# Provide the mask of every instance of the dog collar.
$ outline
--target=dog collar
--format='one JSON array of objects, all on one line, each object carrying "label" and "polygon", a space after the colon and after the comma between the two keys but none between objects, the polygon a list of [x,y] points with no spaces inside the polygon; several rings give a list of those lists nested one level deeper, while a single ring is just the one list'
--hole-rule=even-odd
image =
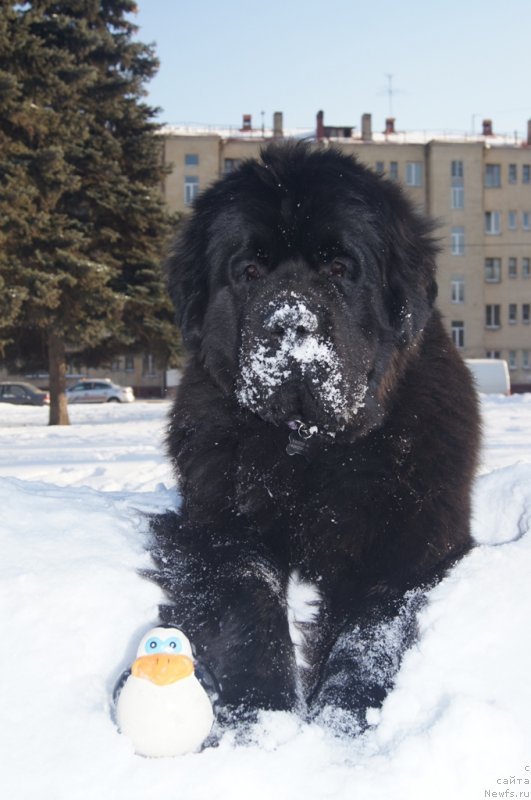
[{"label": "dog collar", "polygon": [[300,455],[304,453],[308,445],[309,439],[318,432],[318,427],[314,425],[311,426],[300,420],[292,420],[287,423],[290,429],[289,440],[286,449],[286,453],[291,456],[294,455]]}]

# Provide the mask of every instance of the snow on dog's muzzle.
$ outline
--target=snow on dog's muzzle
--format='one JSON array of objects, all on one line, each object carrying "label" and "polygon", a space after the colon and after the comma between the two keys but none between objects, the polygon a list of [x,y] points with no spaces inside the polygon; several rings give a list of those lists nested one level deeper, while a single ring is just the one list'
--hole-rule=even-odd
[{"label": "snow on dog's muzzle", "polygon": [[318,318],[297,295],[293,295],[291,299],[285,302],[277,308],[273,310],[266,320],[265,326],[266,330],[270,331],[279,338],[286,336],[290,338],[302,338],[317,332],[319,325]]},{"label": "snow on dog's muzzle", "polygon": [[[240,374],[237,389],[237,399],[242,406],[258,413],[266,419],[277,417],[280,422],[299,417],[310,424],[319,423],[324,427],[336,429],[356,413],[363,400],[367,386],[356,387],[354,394],[345,379],[343,366],[336,346],[311,302],[302,295],[292,291],[268,302],[260,325],[250,325],[244,332],[240,354]],[[301,395],[306,396],[306,402],[300,402]],[[280,413],[274,410],[278,406]]]}]

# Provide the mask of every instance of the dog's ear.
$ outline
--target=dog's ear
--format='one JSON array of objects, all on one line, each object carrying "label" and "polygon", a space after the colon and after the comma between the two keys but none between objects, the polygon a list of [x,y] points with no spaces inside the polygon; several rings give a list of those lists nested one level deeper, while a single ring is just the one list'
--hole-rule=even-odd
[{"label": "dog's ear", "polygon": [[192,351],[197,350],[200,344],[203,321],[208,299],[207,271],[206,266],[206,246],[204,228],[195,212],[191,217],[182,222],[176,237],[170,248],[165,261],[168,289],[175,308],[176,321],[180,329],[185,346]]},{"label": "dog's ear", "polygon": [[440,247],[433,235],[436,226],[433,221],[417,212],[403,196],[396,196],[392,205],[386,227],[388,232],[387,249],[386,279],[388,296],[388,304],[392,320],[399,333],[401,340],[405,343],[415,340],[422,331],[432,312],[437,295],[436,270],[436,260]]}]

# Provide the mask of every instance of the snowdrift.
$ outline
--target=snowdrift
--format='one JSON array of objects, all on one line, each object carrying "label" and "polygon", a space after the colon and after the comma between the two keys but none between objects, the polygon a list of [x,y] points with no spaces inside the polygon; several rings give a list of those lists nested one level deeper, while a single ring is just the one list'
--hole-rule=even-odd
[{"label": "snowdrift", "polygon": [[531,396],[484,400],[485,450],[474,498],[474,530],[477,546],[432,593],[419,618],[420,638],[404,658],[395,686],[381,710],[370,712],[371,729],[356,742],[335,737],[329,729],[304,724],[291,714],[266,713],[243,744],[228,734],[218,747],[177,759],[151,760],[135,756],[129,742],[118,733],[111,719],[110,696],[116,678],[133,658],[138,639],[156,620],[161,591],[138,573],[149,566],[147,514],[173,506],[179,501],[161,448],[167,404],[141,403],[72,409],[74,424],[69,429],[47,429],[45,409],[2,407],[0,434],[1,636],[3,656],[0,663],[2,796],[43,800],[146,800],[157,796],[240,800],[268,798],[341,799],[359,797],[382,800],[531,796],[531,692],[529,674],[531,655]]}]

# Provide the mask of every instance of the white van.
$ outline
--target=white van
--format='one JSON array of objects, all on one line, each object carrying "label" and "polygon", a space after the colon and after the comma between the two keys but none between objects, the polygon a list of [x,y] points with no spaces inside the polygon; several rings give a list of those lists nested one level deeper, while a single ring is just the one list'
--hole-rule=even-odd
[{"label": "white van", "polygon": [[501,359],[465,359],[466,364],[472,373],[476,386],[477,392],[488,394],[499,394],[510,395],[510,377],[507,362]]}]

